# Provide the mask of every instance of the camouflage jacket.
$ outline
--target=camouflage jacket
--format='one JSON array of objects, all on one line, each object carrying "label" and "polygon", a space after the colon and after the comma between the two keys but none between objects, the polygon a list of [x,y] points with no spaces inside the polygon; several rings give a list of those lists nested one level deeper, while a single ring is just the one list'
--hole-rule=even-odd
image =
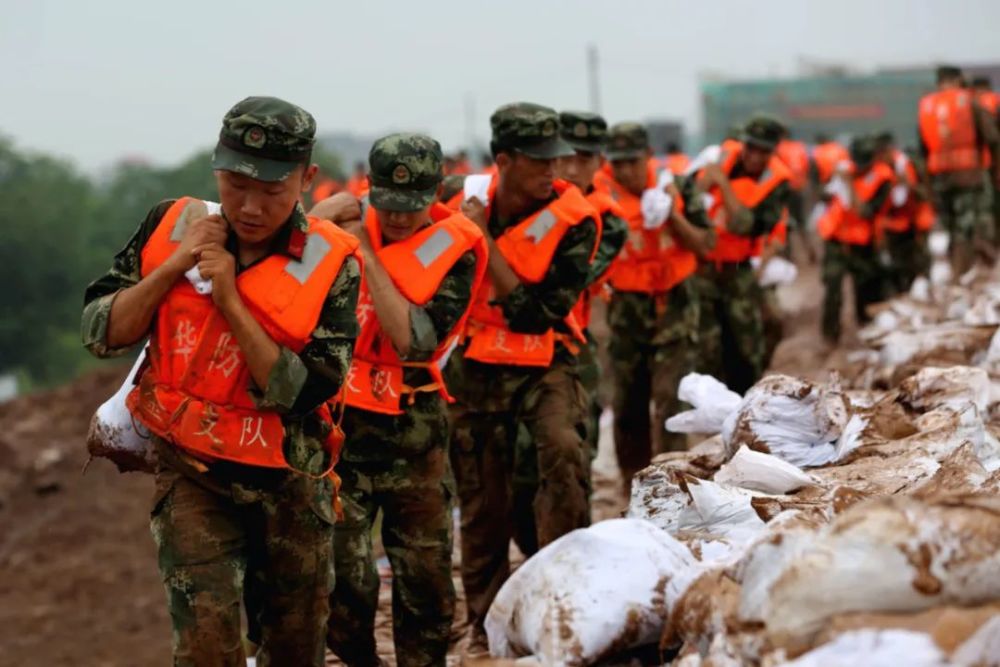
[{"label": "camouflage jacket", "polygon": [[[543,333],[552,328],[562,331],[566,330],[562,320],[569,314],[588,282],[597,229],[594,220],[588,219],[568,230],[558,245],[552,262],[542,280],[534,284],[522,283],[503,299],[498,301],[510,329],[520,333]],[[461,346],[452,356],[446,371],[449,390],[459,400],[477,409],[494,411],[510,409],[514,396],[533,378],[541,376],[545,369],[479,363],[465,358]],[[534,212],[507,220],[499,220],[494,206],[488,224],[489,234],[495,238]],[[575,365],[577,359],[562,344],[557,344],[554,362]]]},{"label": "camouflage jacket", "polygon": [[590,286],[605,274],[624,246],[628,236],[628,226],[625,220],[608,212],[603,218],[601,235],[595,256],[589,267],[586,286]]},{"label": "camouflage jacket", "polygon": [[[311,340],[299,354],[283,347],[270,375],[266,389],[250,388],[259,407],[280,413],[286,428],[285,455],[291,466],[302,469],[312,469],[315,455],[322,447],[320,437],[325,435],[312,411],[338,392],[351,362],[354,343],[359,331],[355,311],[360,283],[360,268],[354,259],[347,259],[329,292]],[[106,358],[125,354],[129,348],[111,348],[105,343],[112,302],[119,291],[137,284],[141,278],[141,251],[174,200],[166,200],[152,209],[121,251],[115,255],[111,268],[86,288],[82,321],[82,340],[86,348],[97,357]],[[300,206],[274,240],[274,252],[287,252],[292,228],[306,229],[307,222]],[[237,256],[235,235],[231,234],[226,247]],[[247,268],[238,266],[238,272]]]}]

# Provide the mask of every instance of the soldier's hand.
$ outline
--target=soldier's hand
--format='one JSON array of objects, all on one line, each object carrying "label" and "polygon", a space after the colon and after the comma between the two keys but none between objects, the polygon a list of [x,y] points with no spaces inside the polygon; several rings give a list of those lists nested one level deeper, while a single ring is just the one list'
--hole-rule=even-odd
[{"label": "soldier's hand", "polygon": [[225,244],[228,233],[228,225],[220,215],[209,215],[193,220],[187,224],[181,242],[170,258],[182,273],[188,270],[197,263],[196,248],[213,244],[221,246]]},{"label": "soldier's hand", "polygon": [[463,200],[460,205],[460,209],[463,215],[464,215],[484,230],[486,230],[488,221],[486,213],[486,207],[477,197],[473,197],[467,200]]},{"label": "soldier's hand", "polygon": [[309,215],[326,219],[342,226],[346,223],[360,220],[362,214],[360,201],[348,192],[340,192],[315,204],[310,211]]},{"label": "soldier's hand", "polygon": [[710,187],[720,185],[726,178],[726,176],[719,165],[716,163],[709,163],[703,170],[701,181],[705,185],[706,189]]},{"label": "soldier's hand", "polygon": [[197,259],[197,264],[200,274],[204,279],[212,281],[212,299],[221,310],[234,304],[234,299],[239,299],[235,283],[235,274],[236,264],[234,256],[225,249],[222,244],[212,243],[196,247],[194,253]]},{"label": "soldier's hand", "polygon": [[338,223],[342,230],[350,234],[359,240],[364,245],[368,240],[364,225],[359,219]]}]

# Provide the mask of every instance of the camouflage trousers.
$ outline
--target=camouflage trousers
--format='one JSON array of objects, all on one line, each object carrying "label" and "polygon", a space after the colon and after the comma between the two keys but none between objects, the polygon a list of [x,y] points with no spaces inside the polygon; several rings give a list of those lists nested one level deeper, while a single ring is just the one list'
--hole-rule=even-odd
[{"label": "camouflage trousers", "polygon": [[889,258],[890,267],[887,273],[885,287],[890,289],[895,293],[904,293],[909,290],[913,282],[918,276],[928,274],[930,266],[930,257],[927,246],[927,234],[912,229],[905,232],[886,232],[884,242]]},{"label": "camouflage trousers", "polygon": [[764,293],[758,283],[756,274],[749,262],[720,264],[708,263],[702,265],[695,280],[701,304],[700,312],[699,343],[700,357],[696,366],[696,371],[714,376],[734,391],[743,394],[760,379],[766,367],[767,343],[765,336]]},{"label": "camouflage trousers", "polygon": [[[453,407],[451,457],[461,504],[462,577],[467,602],[469,623],[481,628],[490,604],[511,572],[508,551],[511,538],[527,556],[572,530],[589,525],[589,453],[585,438],[588,429],[582,406],[586,403],[575,365],[557,361],[547,369],[525,370],[527,377],[516,392],[507,411],[486,411],[458,402]],[[517,444],[521,432],[528,444]],[[533,461],[519,460],[528,455]]]},{"label": "camouflage trousers", "polygon": [[630,292],[615,292],[609,305],[608,321],[611,332],[609,351],[614,374],[614,437],[616,453],[625,486],[627,490],[635,473],[648,466],[653,455],[666,451],[686,450],[686,435],[668,432],[663,425],[666,419],[684,409],[677,395],[679,383],[682,377],[693,369],[697,343],[699,312],[698,294],[690,281],[684,281],[665,294],[653,295]]},{"label": "camouflage trousers", "polygon": [[975,187],[962,187],[952,184],[948,178],[935,178],[932,182],[935,199],[935,208],[941,224],[951,235],[950,252],[952,267],[956,276],[963,274],[972,267],[978,254],[983,252],[986,247],[991,247],[994,241],[993,192],[984,175],[983,184]]},{"label": "camouflage trousers", "polygon": [[822,333],[827,340],[834,342],[838,341],[841,331],[841,315],[843,299],[843,280],[848,274],[852,278],[856,319],[859,325],[868,322],[870,318],[867,313],[867,307],[884,299],[884,276],[875,247],[851,245],[831,241],[825,244],[822,272],[824,291],[822,322]]},{"label": "camouflage trousers", "polygon": [[600,417],[603,410],[598,395],[601,376],[601,370],[598,356],[599,350],[597,341],[588,329],[585,333],[587,337],[587,346],[582,346],[578,358],[579,377],[584,390],[584,403],[583,408],[586,419],[587,427],[586,441],[590,451],[591,462],[596,456],[597,451],[600,427]]},{"label": "camouflage trousers", "polygon": [[291,472],[226,464],[219,467],[233,471],[246,470],[253,482],[236,482],[226,476],[193,472],[171,455],[170,446],[158,440],[157,449],[162,453],[155,477],[156,487],[150,525],[158,551],[159,567],[166,591],[173,630],[173,664],[178,667],[224,666],[246,667],[240,613],[246,573],[254,573],[254,601],[247,610],[251,625],[257,628],[260,646],[256,656],[258,665],[324,665],[329,592],[332,586],[332,485],[329,479],[316,480]]},{"label": "camouflage trousers", "polygon": [[[327,645],[350,667],[378,666],[375,637],[375,624],[380,583],[373,550],[372,533],[378,511],[382,512],[381,539],[392,570],[392,611],[395,652],[399,666],[445,666],[455,605],[455,591],[452,579],[452,517],[454,482],[449,464],[447,411],[443,400],[436,394],[420,394],[404,415],[398,417],[348,409],[345,415],[345,456],[336,469],[342,480],[340,494],[344,516],[334,535],[336,584],[330,599],[331,612]],[[384,456],[395,447],[395,457]]]}]

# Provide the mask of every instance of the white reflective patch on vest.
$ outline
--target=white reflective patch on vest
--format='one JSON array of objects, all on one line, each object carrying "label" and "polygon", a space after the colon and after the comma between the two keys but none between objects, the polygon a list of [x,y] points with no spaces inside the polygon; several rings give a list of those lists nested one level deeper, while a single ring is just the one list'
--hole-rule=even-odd
[{"label": "white reflective patch on vest", "polygon": [[432,234],[414,251],[414,255],[425,269],[438,259],[454,242],[452,237],[447,230],[442,228],[437,230]]},{"label": "white reflective patch on vest", "polygon": [[528,227],[525,232],[525,236],[532,239],[537,246],[543,240],[556,224],[556,218],[549,209],[544,209]]},{"label": "white reflective patch on vest", "polygon": [[216,202],[204,201],[193,199],[185,207],[178,218],[171,233],[169,241],[179,243],[182,239],[188,223],[195,219],[204,215],[218,215],[221,211],[221,204]]},{"label": "white reflective patch on vest", "polygon": [[305,284],[311,275],[332,248],[328,240],[316,233],[308,235],[306,241],[301,260],[290,260],[285,267],[285,271],[301,283]]}]

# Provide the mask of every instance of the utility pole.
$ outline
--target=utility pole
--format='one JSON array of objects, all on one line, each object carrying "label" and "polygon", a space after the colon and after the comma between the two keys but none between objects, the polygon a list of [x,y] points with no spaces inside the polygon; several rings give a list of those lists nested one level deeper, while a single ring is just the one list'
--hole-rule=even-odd
[{"label": "utility pole", "polygon": [[595,113],[600,113],[600,93],[598,75],[598,51],[596,45],[590,43],[587,48],[587,65],[589,85],[590,110]]}]

